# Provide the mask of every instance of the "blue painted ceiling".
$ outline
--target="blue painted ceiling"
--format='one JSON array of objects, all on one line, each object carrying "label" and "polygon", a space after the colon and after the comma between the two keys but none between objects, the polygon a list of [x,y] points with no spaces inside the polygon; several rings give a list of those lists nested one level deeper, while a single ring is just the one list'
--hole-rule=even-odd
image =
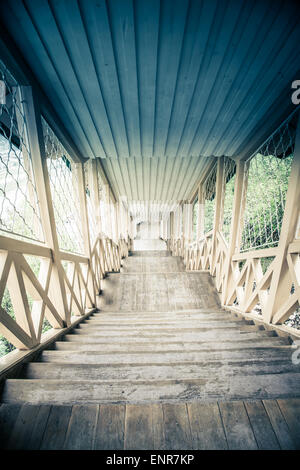
[{"label": "blue painted ceiling", "polygon": [[231,156],[235,158],[253,150],[291,108],[290,97],[291,83],[300,68],[300,16],[299,2],[272,0],[107,0],[11,0],[0,4],[0,13],[7,28],[81,153],[86,158],[102,158],[105,170],[116,193],[134,200],[159,200],[164,201],[185,199],[201,174],[208,157]]}]

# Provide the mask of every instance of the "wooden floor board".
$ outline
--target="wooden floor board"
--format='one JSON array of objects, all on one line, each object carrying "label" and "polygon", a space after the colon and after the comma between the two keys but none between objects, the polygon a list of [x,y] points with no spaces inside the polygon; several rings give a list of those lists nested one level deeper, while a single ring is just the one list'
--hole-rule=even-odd
[{"label": "wooden floor board", "polygon": [[273,429],[267,413],[262,402],[260,401],[253,402],[245,402],[246,408],[254,434],[259,450],[279,450],[280,446],[275,433]]},{"label": "wooden floor board", "polygon": [[34,449],[60,450],[65,449],[88,450],[92,449],[103,450],[218,450],[251,450],[300,449],[300,399],[280,400],[264,400],[205,403],[193,402],[176,404],[118,405],[76,405],[72,406],[24,405],[0,405],[0,437],[1,449]]},{"label": "wooden floor board", "polygon": [[152,407],[152,415],[153,437],[153,449],[158,450],[162,450],[167,449],[166,444],[165,435],[164,420],[163,409],[161,404],[153,404]]},{"label": "wooden floor board", "polygon": [[51,407],[50,405],[43,405],[45,406],[40,406],[33,425],[30,431],[30,437],[27,441],[26,449],[31,450],[38,450],[41,445],[44,433],[46,429],[50,413]]},{"label": "wooden floor board", "polygon": [[294,442],[296,449],[300,449],[300,398],[293,398],[291,399],[281,399],[277,400],[279,406],[284,417],[286,421]]},{"label": "wooden floor board", "polygon": [[163,404],[165,435],[166,447],[167,449],[176,450],[180,449],[184,450],[188,450],[193,449],[193,445],[187,407],[186,403],[181,403],[179,404]]},{"label": "wooden floor board", "polygon": [[125,405],[108,405],[100,405],[100,406],[95,436],[94,450],[123,450],[124,448],[125,413]]},{"label": "wooden floor board", "polygon": [[50,412],[48,420],[47,425],[40,448],[43,450],[45,449],[50,450],[62,450],[63,448],[67,432],[70,418],[72,410],[72,406],[52,406]]},{"label": "wooden floor board", "polygon": [[217,403],[211,404],[206,404],[195,402],[187,404],[190,424],[194,449],[203,450],[225,450],[228,448],[221,417]]},{"label": "wooden floor board", "polygon": [[152,409],[152,405],[126,405],[125,437],[125,442],[124,446],[125,450],[132,450],[137,449],[146,450],[153,449],[154,442],[153,441],[153,432]]},{"label": "wooden floor board", "polygon": [[22,405],[11,432],[10,438],[8,444],[8,449],[25,449],[30,448],[30,442],[32,438],[32,431],[35,426],[36,419],[38,415],[40,408],[39,406]]},{"label": "wooden floor board", "polygon": [[94,438],[96,423],[98,415],[99,407],[98,405],[74,405],[71,414],[67,433],[64,445],[64,449],[69,450],[92,450],[94,446]]},{"label": "wooden floor board", "polygon": [[273,429],[279,443],[281,450],[294,450],[295,446],[285,419],[280,409],[276,400],[263,400],[263,404],[267,413]]},{"label": "wooden floor board", "polygon": [[[0,437],[1,447],[12,449],[35,450],[39,450],[47,424],[51,406],[47,405],[42,406],[32,405],[27,405],[17,406],[13,405],[8,408],[6,404],[1,406],[0,411],[0,424],[1,432]],[[1,408],[3,411],[3,415],[6,414],[9,419],[4,422],[1,418]],[[1,434],[9,431],[9,436],[7,436]]]},{"label": "wooden floor board", "polygon": [[0,449],[6,449],[10,440],[12,430],[21,408],[21,405],[12,405],[2,404],[0,407]]},{"label": "wooden floor board", "polygon": [[256,450],[258,447],[244,404],[242,401],[235,401],[231,402],[223,402],[219,404],[227,440],[228,446],[230,450]]}]

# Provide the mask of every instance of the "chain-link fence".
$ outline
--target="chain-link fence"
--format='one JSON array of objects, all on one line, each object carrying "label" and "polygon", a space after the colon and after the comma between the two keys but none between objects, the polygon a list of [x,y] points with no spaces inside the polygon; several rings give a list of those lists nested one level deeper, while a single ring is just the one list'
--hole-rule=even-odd
[{"label": "chain-link fence", "polygon": [[87,212],[89,229],[91,248],[93,248],[95,242],[98,234],[97,233],[96,221],[95,216],[93,205],[91,198],[92,196],[92,189],[90,186],[89,178],[88,163],[84,163],[84,171],[85,189],[87,205]]},{"label": "chain-link fence", "polygon": [[26,238],[43,242],[44,238],[40,217],[39,206],[32,164],[30,147],[28,139],[25,115],[23,108],[20,90],[18,84],[7,70],[0,60],[0,79],[3,84],[3,88],[5,91],[5,99],[3,104],[0,104],[0,178],[1,182],[0,191],[0,230],[4,235],[8,233],[12,236],[19,238]]},{"label": "chain-link fence", "polygon": [[216,186],[217,163],[216,161],[211,170],[202,187],[204,204],[204,232],[207,233],[213,229],[214,221],[215,206]]},{"label": "chain-link fence", "polygon": [[279,127],[257,151],[250,160],[248,165],[246,178],[247,184],[246,200],[244,216],[244,222],[241,245],[241,251],[245,251],[276,246],[279,240],[291,167],[292,163],[295,138],[296,124],[296,114],[294,113]]},{"label": "chain-link fence", "polygon": [[45,146],[51,191],[58,239],[60,248],[67,251],[84,254],[84,248],[82,226],[82,222],[80,218],[80,205],[78,193],[78,181],[76,173],[76,166],[72,161],[70,156],[62,144],[58,139],[43,117],[42,122]]}]

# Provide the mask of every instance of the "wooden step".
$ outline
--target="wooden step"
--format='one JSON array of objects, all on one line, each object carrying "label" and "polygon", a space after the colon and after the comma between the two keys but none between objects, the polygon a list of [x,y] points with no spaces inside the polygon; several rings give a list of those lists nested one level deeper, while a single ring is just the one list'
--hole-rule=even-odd
[{"label": "wooden step", "polygon": [[235,316],[235,314],[229,311],[223,309],[213,308],[211,309],[193,309],[179,310],[159,311],[159,310],[151,312],[147,311],[137,311],[124,313],[123,311],[110,311],[109,313],[105,311],[99,311],[92,314],[90,318],[96,318],[105,316],[108,317],[114,316],[117,317],[123,317],[128,316],[128,318],[136,316],[142,317],[159,316],[165,317],[166,316],[172,316],[178,317],[191,315],[205,318],[206,317],[211,318],[211,317],[219,315]]},{"label": "wooden step", "polygon": [[193,379],[199,378],[222,377],[225,381],[227,377],[237,375],[249,375],[274,374],[293,372],[300,373],[300,365],[296,366],[289,360],[271,360],[268,362],[252,362],[238,361],[234,363],[227,363],[223,361],[212,363],[195,362],[159,364],[100,364],[72,364],[62,363],[58,364],[50,363],[29,363],[25,365],[22,373],[22,377],[28,379],[87,380],[146,380],[181,379],[185,377]]},{"label": "wooden step", "polygon": [[[96,342],[99,344],[111,344],[116,343],[123,344],[125,343],[130,344],[138,342],[143,343],[154,343],[165,344],[171,342],[214,342],[230,340],[233,341],[240,341],[265,337],[277,337],[276,332],[267,330],[251,331],[242,331],[234,329],[229,329],[194,332],[188,332],[174,331],[171,333],[164,333],[164,334],[149,332],[127,334],[125,335],[121,334],[109,335],[110,336],[95,334],[91,335],[81,334],[82,330],[75,329],[73,334],[65,335],[63,341],[68,342],[79,342],[83,343]],[[285,338],[286,344],[289,344],[289,340]]]},{"label": "wooden step", "polygon": [[192,324],[195,322],[228,321],[243,322],[247,321],[247,324],[254,324],[253,320],[250,322],[242,318],[236,318],[225,313],[215,313],[205,314],[197,313],[175,314],[170,313],[165,315],[161,314],[147,315],[120,315],[116,316],[115,314],[96,315],[83,322],[82,324],[89,324],[93,325],[105,323],[110,324],[129,324],[131,325],[136,323],[141,324],[153,323],[174,322],[188,322]]},{"label": "wooden step", "polygon": [[234,362],[239,361],[265,361],[289,359],[291,355],[290,349],[288,346],[245,348],[244,347],[235,349],[233,344],[232,349],[219,350],[218,345],[213,345],[207,344],[206,349],[193,352],[191,351],[164,352],[154,351],[139,353],[141,352],[112,353],[108,351],[58,351],[54,350],[50,351],[43,351],[40,357],[40,362],[45,362],[68,363],[72,364],[76,363],[105,364],[109,363],[146,364],[182,362],[203,362],[230,361]]},{"label": "wooden step", "polygon": [[152,273],[152,274],[159,273],[159,274],[166,273],[179,273],[185,271],[185,267],[181,258],[177,257],[144,257],[134,258],[128,257],[123,263],[120,272],[123,273],[138,274],[143,273],[147,274]]},{"label": "wooden step", "polygon": [[105,321],[105,320],[97,322],[83,322],[79,325],[79,329],[85,329],[91,331],[96,331],[104,329],[108,329],[112,331],[121,330],[119,331],[128,330],[146,330],[159,328],[163,330],[168,329],[179,328],[177,329],[187,328],[222,329],[233,328],[238,327],[242,328],[246,325],[254,325],[254,321],[241,321],[217,320],[208,321],[200,320],[193,320],[192,322],[185,320],[172,320],[174,319],[160,321],[155,319],[152,320],[135,322],[127,322]]},{"label": "wooden step", "polygon": [[[206,324],[199,326],[190,326],[166,325],[162,326],[158,325],[136,326],[131,328],[130,326],[99,326],[101,325],[96,326],[81,324],[78,328],[74,329],[74,334],[90,335],[95,336],[115,336],[113,335],[119,336],[124,335],[133,336],[138,335],[145,336],[161,334],[162,335],[185,333],[198,333],[206,331],[212,331],[212,325]],[[213,329],[216,331],[229,330],[236,330],[238,326],[240,331],[259,331],[260,326],[252,325],[239,325],[235,323],[226,322],[228,323],[219,323],[215,325]]]},{"label": "wooden step", "polygon": [[139,250],[140,251],[135,250],[137,251],[130,251],[129,256],[129,258],[134,257],[144,257],[148,258],[159,257],[171,257],[172,255],[170,251],[164,250],[157,250],[145,251]]},{"label": "wooden step", "polygon": [[[206,350],[208,346],[208,341],[199,342],[172,342],[162,343],[158,341],[145,343],[141,342],[104,344],[96,342],[81,342],[83,343],[65,341],[55,342],[55,350],[64,351],[102,351],[105,347],[105,351],[110,351],[112,354],[116,352],[149,352],[153,351],[170,352]],[[223,340],[221,344],[218,344],[218,350],[230,349],[264,347],[269,347],[282,345],[285,346],[289,344],[285,339],[279,337],[275,338],[261,337],[263,338],[248,339],[246,338],[241,341],[228,339],[227,342]]]},{"label": "wooden step", "polygon": [[195,308],[189,309],[189,308],[177,310],[169,309],[171,310],[160,310],[159,308],[155,311],[150,312],[146,310],[134,311],[130,311],[126,312],[118,310],[112,310],[108,312],[100,309],[100,310],[94,313],[89,317],[93,318],[99,316],[105,315],[109,316],[111,315],[122,316],[141,315],[139,316],[147,315],[145,316],[156,315],[170,315],[170,314],[174,315],[197,314],[227,314],[239,318],[237,314],[235,313],[219,307],[207,307],[203,308]]},{"label": "wooden step", "polygon": [[300,397],[300,373],[285,373],[283,374],[274,374],[243,376],[232,376],[226,380],[212,376],[206,379],[192,379],[152,381],[90,381],[44,380],[10,379],[6,381],[3,392],[2,399],[4,403],[51,404],[73,405],[79,403],[129,403],[177,402],[181,400],[207,402],[221,399],[226,400],[249,399],[253,398],[258,399]]}]

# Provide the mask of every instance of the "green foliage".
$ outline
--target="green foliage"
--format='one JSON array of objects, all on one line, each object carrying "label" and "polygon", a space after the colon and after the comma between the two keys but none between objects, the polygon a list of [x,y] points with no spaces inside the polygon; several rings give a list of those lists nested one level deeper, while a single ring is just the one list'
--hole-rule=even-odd
[{"label": "green foliage", "polygon": [[204,209],[205,213],[204,214],[204,232],[206,233],[212,230],[213,228],[214,221],[215,203],[215,198],[211,200],[205,200],[205,204]]},{"label": "green foliage", "polygon": [[[5,289],[5,291],[2,299],[2,303],[1,305],[4,310],[14,319],[15,319],[15,315],[14,314],[12,305],[8,289]],[[0,335],[0,357],[1,357],[5,355],[15,349],[15,348],[4,336]]]},{"label": "green foliage", "polygon": [[229,239],[231,224],[233,205],[234,197],[235,179],[235,175],[233,175],[231,179],[226,183],[225,190],[224,202],[223,223],[222,232],[226,240],[229,241]]},{"label": "green foliage", "polygon": [[251,160],[249,171],[246,204],[244,222],[244,227],[242,237],[242,249],[244,250],[252,248],[257,249],[264,247],[276,245],[279,239],[282,220],[284,212],[285,200],[292,161],[292,155],[282,159],[271,156],[266,156],[258,154]]}]

